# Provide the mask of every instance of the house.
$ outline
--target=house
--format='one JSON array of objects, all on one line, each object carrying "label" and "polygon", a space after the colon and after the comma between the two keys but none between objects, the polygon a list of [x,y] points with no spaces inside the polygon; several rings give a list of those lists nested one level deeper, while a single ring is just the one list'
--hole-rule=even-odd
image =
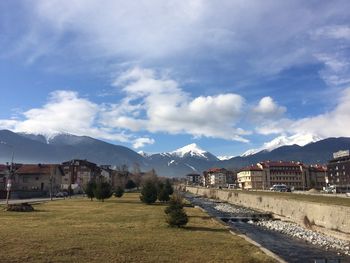
[{"label": "house", "polygon": [[12,190],[31,190],[40,191],[48,193],[51,191],[53,193],[60,191],[61,187],[62,179],[64,175],[62,168],[59,164],[23,164],[17,169],[15,173],[15,177],[12,184]]},{"label": "house", "polygon": [[260,166],[256,165],[252,165],[243,168],[238,172],[237,177],[238,183],[240,188],[245,189],[263,189],[263,173],[263,168]]},{"label": "house", "polygon": [[187,174],[186,177],[186,184],[189,185],[200,185],[201,181],[200,178],[201,180],[201,175],[199,174]]},{"label": "house", "polygon": [[88,161],[86,160],[75,159],[62,163],[62,168],[64,172],[64,176],[62,182],[62,189],[68,189],[69,185],[76,192],[82,192],[84,187],[89,181],[96,180],[101,174],[101,168],[97,166],[97,164]]}]

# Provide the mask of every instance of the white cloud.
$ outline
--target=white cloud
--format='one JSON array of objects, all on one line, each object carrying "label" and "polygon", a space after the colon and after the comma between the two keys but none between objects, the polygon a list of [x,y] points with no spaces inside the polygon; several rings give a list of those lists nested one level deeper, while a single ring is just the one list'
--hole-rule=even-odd
[{"label": "white cloud", "polygon": [[264,97],[259,101],[258,105],[252,110],[256,113],[259,114],[266,116],[278,117],[285,113],[286,109],[285,107],[281,106],[280,106],[269,96],[265,97]]},{"label": "white cloud", "polygon": [[133,141],[133,148],[137,149],[139,148],[143,148],[145,145],[154,144],[155,140],[151,138],[138,138]]},{"label": "white cloud", "polygon": [[342,93],[338,101],[337,106],[332,110],[328,112],[315,116],[305,118],[298,120],[291,124],[289,129],[291,132],[300,133],[305,131],[310,132],[321,137],[338,137],[343,136],[350,137],[350,88],[346,88]]},{"label": "white cloud", "polygon": [[[19,41],[14,45],[18,52],[28,56],[30,61],[52,54],[69,56],[76,55],[85,62],[88,59],[99,59],[121,63],[129,63],[133,61],[146,61],[146,65],[166,60],[174,65],[174,58],[178,58],[181,66],[184,62],[197,64],[202,59],[221,65],[222,61],[244,78],[259,74],[273,74],[303,63],[312,63],[316,62],[314,52],[324,52],[340,40],[349,40],[349,27],[343,19],[344,26],[336,23],[341,18],[348,17],[349,1],[341,0],[329,6],[327,2],[321,3],[271,0],[267,1],[239,1],[221,0],[220,5],[211,1],[197,0],[181,1],[171,0],[167,1],[155,0],[151,1],[141,0],[136,2],[128,1],[107,0],[102,3],[96,0],[87,1],[81,0],[64,1],[54,0],[41,0],[23,4],[28,23],[18,30]],[[317,38],[326,37],[334,41],[330,46]],[[290,15],[283,15],[287,9]],[[7,25],[13,26],[10,20]],[[12,27],[7,30],[13,32]]]},{"label": "white cloud", "polygon": [[[234,127],[242,115],[241,111],[244,104],[244,99],[239,95],[230,93],[211,96],[201,96],[193,98],[179,87],[177,82],[164,76],[158,76],[154,71],[147,69],[135,68],[121,75],[113,84],[119,87],[127,95],[122,106],[116,108],[112,111],[106,113],[104,120],[105,124],[115,127],[133,130],[147,130],[151,132],[167,132],[173,134],[185,133],[198,137],[204,136],[231,140],[248,141],[241,136],[247,134],[245,130]],[[117,111],[123,115],[116,116]],[[123,111],[126,107],[128,111]]]},{"label": "white cloud", "polygon": [[294,120],[285,118],[275,120],[271,120],[257,127],[256,130],[258,133],[266,135],[271,134],[283,134],[272,141],[264,144],[261,149],[267,148],[278,143],[282,145],[298,144],[302,146],[305,142],[318,140],[322,138],[335,137],[350,137],[350,87],[344,90],[339,98],[336,95],[333,99],[338,99],[336,106],[331,110],[322,114]]},{"label": "white cloud", "polygon": [[273,116],[281,116],[286,109],[279,105],[270,97],[263,97],[257,106],[247,105],[244,98],[238,94],[230,93],[193,97],[180,88],[178,82],[170,78],[165,74],[160,74],[156,71],[137,67],[123,73],[112,83],[122,94],[122,99],[114,103],[97,104],[86,98],[79,97],[78,92],[59,90],[51,93],[47,103],[41,107],[30,109],[22,113],[22,118],[13,120],[0,120],[0,128],[7,128],[19,132],[38,133],[48,135],[61,132],[90,136],[103,139],[131,143],[136,149],[154,143],[154,139],[138,135],[145,131],[151,133],[187,134],[198,137],[218,138],[235,141],[248,142],[246,135],[252,134],[250,130],[245,130],[241,122],[250,122],[253,118],[258,119],[262,122],[269,122]]},{"label": "white cloud", "polygon": [[70,133],[80,135],[84,135],[111,140],[120,141],[125,142],[129,140],[127,135],[113,132],[110,128],[97,125],[96,120],[98,118],[100,111],[100,106],[86,99],[79,97],[77,92],[62,90],[51,92],[47,104],[39,108],[34,108],[24,112],[23,113],[23,120],[0,120],[0,127],[4,129],[10,129],[16,132],[26,132],[38,134],[43,134],[49,136],[56,133]]},{"label": "white cloud", "polygon": [[311,35],[316,38],[322,38],[341,39],[350,40],[350,26],[348,25],[334,25],[330,26],[327,26],[319,28],[313,32],[312,33]]}]

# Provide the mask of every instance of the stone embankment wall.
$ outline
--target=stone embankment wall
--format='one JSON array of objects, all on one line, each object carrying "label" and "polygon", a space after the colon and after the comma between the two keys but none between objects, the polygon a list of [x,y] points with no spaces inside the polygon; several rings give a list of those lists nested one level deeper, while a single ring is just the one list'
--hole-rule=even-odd
[{"label": "stone embankment wall", "polygon": [[340,206],[311,202],[281,198],[256,193],[252,194],[239,191],[212,189],[199,187],[192,187],[186,186],[186,190],[194,194],[222,200],[233,204],[240,205],[272,213],[281,216],[289,218],[292,221],[303,224],[307,218],[312,224],[332,230],[336,230],[350,235],[350,207],[344,206]]}]

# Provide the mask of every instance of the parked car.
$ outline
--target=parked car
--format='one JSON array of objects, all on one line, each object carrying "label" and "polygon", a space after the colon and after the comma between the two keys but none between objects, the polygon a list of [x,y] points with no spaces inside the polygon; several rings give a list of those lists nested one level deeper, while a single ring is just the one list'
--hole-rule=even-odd
[{"label": "parked car", "polygon": [[270,191],[283,192],[291,192],[291,188],[286,186],[287,185],[281,184],[275,184],[277,185],[273,185],[270,189]]},{"label": "parked car", "polygon": [[60,192],[57,192],[55,195],[56,199],[57,198],[67,197],[68,195],[68,193],[64,191]]}]

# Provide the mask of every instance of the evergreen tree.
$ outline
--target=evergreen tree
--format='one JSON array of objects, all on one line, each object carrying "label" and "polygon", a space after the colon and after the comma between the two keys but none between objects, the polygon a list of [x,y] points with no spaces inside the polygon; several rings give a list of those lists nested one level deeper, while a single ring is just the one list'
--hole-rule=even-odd
[{"label": "evergreen tree", "polygon": [[128,189],[132,189],[136,188],[136,185],[133,180],[129,179],[125,185],[125,188]]},{"label": "evergreen tree", "polygon": [[170,202],[168,207],[165,209],[166,217],[166,222],[171,226],[175,226],[180,227],[187,224],[188,220],[188,217],[183,208],[183,202],[181,197],[179,196],[173,196]]},{"label": "evergreen tree", "polygon": [[93,192],[96,199],[101,200],[103,203],[104,199],[110,198],[112,196],[112,192],[111,185],[107,182],[98,182]]},{"label": "evergreen tree", "polygon": [[155,183],[151,180],[147,180],[144,184],[142,188],[141,193],[140,200],[145,203],[147,204],[151,204],[156,202],[157,198],[157,188]]},{"label": "evergreen tree", "polygon": [[166,202],[170,200],[169,194],[168,193],[164,186],[158,191],[158,200],[162,202]]},{"label": "evergreen tree", "polygon": [[168,195],[172,195],[174,192],[172,185],[169,179],[168,179],[165,181],[165,185],[164,186],[166,190],[168,193]]},{"label": "evergreen tree", "polygon": [[186,225],[188,222],[188,217],[184,210],[185,209],[178,209],[174,210],[168,214],[167,213],[166,219],[167,223],[171,226],[175,226],[180,227]]},{"label": "evergreen tree", "polygon": [[120,186],[117,186],[114,194],[116,198],[117,197],[119,198],[122,197],[124,193],[124,189]]},{"label": "evergreen tree", "polygon": [[170,200],[169,205],[169,206],[165,208],[165,213],[168,214],[174,210],[181,209],[183,209],[184,205],[183,201],[182,200],[181,196],[177,195],[173,195]]},{"label": "evergreen tree", "polygon": [[86,185],[84,190],[86,195],[89,196],[87,197],[91,199],[91,202],[95,196],[94,195],[94,190],[96,187],[96,183],[92,181],[89,181]]}]

